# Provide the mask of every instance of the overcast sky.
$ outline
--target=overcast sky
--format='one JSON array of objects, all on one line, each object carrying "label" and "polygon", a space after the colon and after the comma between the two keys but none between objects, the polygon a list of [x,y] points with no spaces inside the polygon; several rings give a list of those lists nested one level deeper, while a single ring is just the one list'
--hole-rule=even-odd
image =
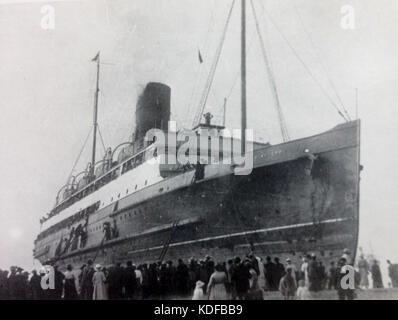
[{"label": "overcast sky", "polygon": [[[101,68],[101,90],[99,106],[99,122],[106,146],[113,146],[128,139],[134,128],[134,113],[137,96],[148,81],[162,81],[172,87],[172,118],[182,126],[190,126],[232,0],[175,0],[55,1],[0,1],[0,158],[0,269],[16,264],[31,269],[33,242],[39,230],[39,219],[52,208],[57,191],[66,181],[91,125],[96,65],[90,61],[100,49],[104,64]],[[355,118],[355,88],[359,88],[359,115],[362,120],[362,144],[361,161],[364,167],[361,178],[360,245],[384,261],[387,257],[398,263],[398,212],[397,207],[398,175],[397,171],[398,143],[396,132],[398,124],[397,102],[398,4],[397,0],[254,0],[272,63],[289,133],[292,138],[299,138],[327,130],[343,121],[281,36],[278,30],[282,32],[334,102],[338,102],[328,80],[332,80],[349,113]],[[282,141],[251,13],[248,6],[248,127],[255,129],[255,137],[275,144]],[[239,75],[239,0],[234,10],[208,104],[212,113],[220,119],[224,96],[228,97],[227,126],[239,128]],[[351,5],[355,13],[355,29],[343,29],[341,7]],[[41,11],[47,3],[55,9],[55,29],[43,29],[42,20],[48,11]],[[89,147],[83,154],[77,169],[82,170],[90,159]],[[198,48],[204,59],[203,65],[198,63]],[[320,59],[327,70],[321,68]]]}]

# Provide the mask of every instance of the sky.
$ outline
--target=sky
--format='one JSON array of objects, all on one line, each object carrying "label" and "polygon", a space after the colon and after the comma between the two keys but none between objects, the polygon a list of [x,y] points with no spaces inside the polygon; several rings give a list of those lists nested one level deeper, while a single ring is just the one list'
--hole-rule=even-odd
[{"label": "sky", "polygon": [[[172,88],[172,118],[181,127],[190,127],[225,23],[231,0],[156,0],[8,1],[0,0],[0,160],[0,268],[18,265],[28,269],[33,267],[33,242],[40,228],[39,221],[54,205],[57,190],[65,184],[91,126],[96,68],[91,60],[100,50],[102,59],[99,104],[99,123],[105,146],[113,146],[128,140],[134,129],[134,114],[137,97],[148,81],[162,81]],[[398,174],[396,168],[398,153],[397,127],[398,77],[398,41],[398,2],[394,0],[254,0],[267,52],[271,58],[273,71],[290,137],[294,139],[322,132],[344,121],[335,110],[328,97],[338,104],[331,82],[352,118],[358,113],[362,121],[361,163],[365,167],[361,174],[360,245],[366,252],[378,256],[385,270],[387,257],[398,264],[398,207],[396,193],[398,189]],[[253,18],[248,0],[247,46],[248,50],[248,127],[253,129],[257,140],[276,144],[282,140]],[[207,105],[218,122],[222,117],[223,99],[227,97],[226,123],[231,129],[240,127],[239,100],[240,1],[236,1]],[[354,10],[355,17],[353,29],[344,28],[346,12],[343,8],[348,5]],[[83,170],[90,158],[90,147],[84,149],[74,173]],[[46,23],[50,5],[54,12],[54,25]],[[198,49],[205,60],[202,65],[198,60]],[[102,156],[103,149],[99,146],[97,157]],[[358,88],[357,111],[355,88]],[[307,70],[316,78],[317,82],[312,79]]]}]

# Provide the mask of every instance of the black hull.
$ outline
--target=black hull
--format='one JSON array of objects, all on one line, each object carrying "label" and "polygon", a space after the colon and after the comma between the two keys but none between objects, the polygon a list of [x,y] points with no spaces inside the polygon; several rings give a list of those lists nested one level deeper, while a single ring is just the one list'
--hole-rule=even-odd
[{"label": "black hull", "polygon": [[[175,260],[179,258],[202,257],[209,255],[218,260],[222,260],[254,251],[257,256],[276,255],[282,258],[286,256],[297,260],[305,253],[315,253],[325,261],[334,260],[341,255],[345,247],[355,254],[357,244],[359,221],[359,121],[335,128],[323,134],[260,150],[254,151],[254,169],[249,176],[238,176],[231,174],[204,180],[152,198],[142,202],[124,207],[121,200],[117,211],[107,208],[98,211],[90,220],[90,225],[101,224],[107,219],[118,223],[119,237],[102,243],[103,230],[93,230],[89,235],[87,247],[54,258],[52,249],[38,258],[43,262],[48,259],[53,259],[62,267],[68,264],[80,264],[91,258],[105,265],[131,260],[135,263],[157,261],[163,251],[165,260]],[[318,157],[313,164],[303,152],[306,147]],[[276,157],[262,157],[270,152]]]}]

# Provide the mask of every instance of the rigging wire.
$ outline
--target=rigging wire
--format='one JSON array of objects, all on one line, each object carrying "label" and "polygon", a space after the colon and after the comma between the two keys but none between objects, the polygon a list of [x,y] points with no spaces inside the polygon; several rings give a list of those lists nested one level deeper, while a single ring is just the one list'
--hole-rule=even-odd
[{"label": "rigging wire", "polygon": [[88,134],[80,151],[77,158],[76,159],[73,166],[71,171],[68,177],[67,182],[67,184],[70,180],[77,164],[84,150],[88,140],[90,136],[93,129],[93,127],[91,126]]},{"label": "rigging wire", "polygon": [[212,85],[217,66],[222,52],[223,45],[225,40],[228,27],[232,15],[233,7],[234,9],[235,0],[233,0],[230,8],[226,22],[224,28],[220,42],[216,52],[215,58],[211,67],[202,96],[200,100],[198,112],[196,113],[194,118],[193,127],[199,124],[204,111],[205,106],[209,95],[210,89]]},{"label": "rigging wire", "polygon": [[347,122],[349,121],[339,108],[331,98],[318,80],[311,71],[304,61],[300,56],[296,50],[291,44],[290,42],[281,30],[277,25],[274,20],[265,8],[261,1],[259,1],[262,7],[270,21],[275,28],[286,43],[296,57],[303,66],[304,68],[312,79],[318,86],[319,88],[332,105],[336,110],[341,117]]},{"label": "rigging wire", "polygon": [[103,138],[101,132],[99,124],[98,125],[98,131],[100,138],[104,151],[104,153],[106,153],[106,149]]},{"label": "rigging wire", "polygon": [[255,22],[257,33],[259,38],[262,55],[266,66],[268,78],[271,87],[271,91],[273,96],[275,105],[278,115],[279,121],[282,137],[284,142],[289,141],[290,139],[286,123],[281,106],[278,92],[274,75],[270,60],[265,49],[265,45],[260,29],[259,23],[254,5],[253,0],[250,1]]},{"label": "rigging wire", "polygon": [[295,12],[305,33],[311,44],[318,60],[320,65],[324,72],[327,78],[329,83],[335,94],[345,114],[350,121],[351,117],[346,109],[344,104],[337,90],[333,81],[329,75],[328,71],[320,56],[321,52],[320,50],[315,44],[305,25],[301,15],[300,14],[297,7],[294,5]]}]

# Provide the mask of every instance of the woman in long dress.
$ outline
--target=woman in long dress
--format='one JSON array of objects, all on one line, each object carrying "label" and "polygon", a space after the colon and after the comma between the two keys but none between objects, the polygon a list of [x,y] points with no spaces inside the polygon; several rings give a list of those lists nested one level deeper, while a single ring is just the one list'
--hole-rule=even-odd
[{"label": "woman in long dress", "polygon": [[227,286],[228,280],[227,275],[223,268],[221,264],[217,264],[213,273],[210,277],[208,285],[209,299],[210,300],[226,300],[228,299],[227,290]]},{"label": "woman in long dress", "polygon": [[106,284],[106,278],[104,272],[101,270],[103,269],[101,265],[97,264],[95,270],[96,268],[96,271],[93,276],[93,280],[92,278],[94,288],[93,295],[93,300],[106,300],[108,299],[106,287],[105,282]]}]

